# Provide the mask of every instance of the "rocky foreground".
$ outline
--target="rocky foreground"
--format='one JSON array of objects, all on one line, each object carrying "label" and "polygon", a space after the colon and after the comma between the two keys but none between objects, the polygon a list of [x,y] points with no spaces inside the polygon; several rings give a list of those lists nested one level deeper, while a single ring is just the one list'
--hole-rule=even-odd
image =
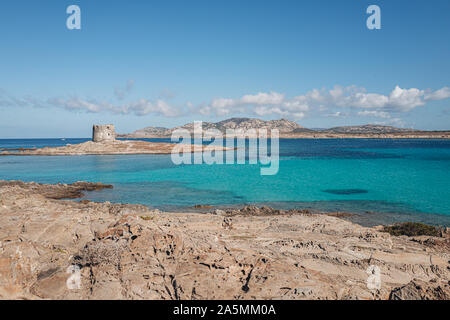
[{"label": "rocky foreground", "polygon": [[[88,141],[80,144],[68,145],[61,147],[48,147],[33,149],[26,148],[18,149],[0,149],[0,155],[40,155],[44,156],[63,155],[120,155],[143,154],[171,154],[173,147],[177,144],[171,143],[154,143],[145,141],[121,140],[116,140],[112,141],[98,142]],[[191,152],[197,152],[217,150],[228,150],[226,148],[215,146],[193,146],[191,148]]]},{"label": "rocky foreground", "polygon": [[[5,299],[450,299],[450,253],[449,238],[424,236],[416,237],[394,237],[375,228],[365,228],[334,216],[311,214],[303,210],[280,211],[261,210],[245,209],[238,211],[217,211],[213,214],[196,214],[164,213],[139,205],[96,203],[88,201],[56,200],[62,198],[79,197],[81,192],[100,189],[109,186],[81,182],[71,185],[46,185],[2,181],[0,187],[0,298]],[[377,266],[381,272],[380,283],[374,282]]]}]

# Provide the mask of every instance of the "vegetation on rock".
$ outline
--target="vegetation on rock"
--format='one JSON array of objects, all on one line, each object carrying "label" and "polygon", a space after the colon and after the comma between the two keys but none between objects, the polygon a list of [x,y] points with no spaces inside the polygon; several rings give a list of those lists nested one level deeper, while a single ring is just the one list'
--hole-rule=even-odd
[{"label": "vegetation on rock", "polygon": [[403,235],[410,236],[419,236],[423,235],[432,236],[440,236],[440,229],[434,226],[428,225],[423,223],[413,222],[407,222],[403,223],[399,223],[389,226],[384,226],[383,231],[388,233],[394,236],[399,236]]}]

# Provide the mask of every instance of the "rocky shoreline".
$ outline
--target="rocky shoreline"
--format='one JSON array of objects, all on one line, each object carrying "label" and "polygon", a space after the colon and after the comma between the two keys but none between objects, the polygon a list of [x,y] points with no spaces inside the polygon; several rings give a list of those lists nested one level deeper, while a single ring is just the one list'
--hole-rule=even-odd
[{"label": "rocky shoreline", "polygon": [[[376,228],[368,228],[357,225],[336,216],[312,214],[302,210],[279,211],[269,208],[250,208],[201,214],[160,212],[141,205],[101,203],[57,199],[80,198],[84,192],[112,187],[107,185],[83,182],[54,185],[5,181],[0,182],[0,299],[443,299],[450,300],[450,254],[448,233],[441,236],[393,236]],[[380,286],[376,289],[367,285],[375,267],[380,269]],[[70,286],[69,282],[74,270],[79,270],[79,286]]]}]

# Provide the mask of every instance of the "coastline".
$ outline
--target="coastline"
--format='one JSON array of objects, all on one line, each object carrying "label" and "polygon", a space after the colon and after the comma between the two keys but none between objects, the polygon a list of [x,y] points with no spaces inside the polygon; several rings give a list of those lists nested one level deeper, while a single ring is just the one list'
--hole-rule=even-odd
[{"label": "coastline", "polygon": [[[135,137],[131,135],[118,135],[120,139],[128,138],[133,140],[119,140],[100,142],[87,141],[77,144],[68,144],[64,146],[56,147],[24,148],[0,148],[0,156],[65,156],[88,155],[140,155],[157,154],[164,155],[171,154],[174,146],[178,145],[177,143],[157,142],[149,142],[138,139],[166,139],[171,137],[161,136],[147,136]],[[450,139],[450,133],[447,135],[438,136],[430,135],[426,136],[402,135],[347,135],[337,135],[311,136],[307,135],[303,136],[297,136],[281,135],[279,139],[317,140],[338,139],[385,140],[411,140],[415,139],[424,140],[446,140]],[[238,149],[236,148],[222,147],[211,145],[201,145],[201,151],[199,146],[191,145],[191,150],[183,149],[183,152],[200,152],[220,150],[224,151]],[[256,137],[241,137],[244,138],[258,138]]]},{"label": "coastline", "polygon": [[[358,225],[369,228],[384,225],[391,225],[396,223],[411,222],[417,222],[444,228],[450,227],[450,216],[440,213],[402,212],[380,212],[368,210],[363,211],[354,209],[336,208],[331,209],[320,205],[321,201],[305,202],[297,202],[288,201],[284,202],[257,202],[237,204],[205,205],[200,204],[192,206],[177,207],[175,206],[165,206],[156,208],[162,211],[182,213],[195,213],[210,214],[217,210],[236,212],[237,211],[250,208],[267,208],[271,210],[280,211],[301,210],[308,214],[337,216]],[[353,202],[356,200],[347,200]],[[345,203],[345,200],[340,201]]]},{"label": "coastline", "polygon": [[[171,154],[173,147],[178,144],[172,143],[159,143],[135,140],[112,140],[114,141],[97,142],[89,141],[73,145],[69,144],[61,147],[47,147],[31,149],[27,148],[9,150],[5,149],[0,150],[0,156],[61,156],[84,155],[126,155],[149,154]],[[184,147],[183,152],[200,152],[218,150],[230,150],[230,148],[214,146],[203,146],[191,145],[190,151],[185,148]]]},{"label": "coastline", "polygon": [[[286,133],[280,132],[279,137],[281,139],[443,139],[445,140],[450,139],[450,131],[416,131],[418,132],[396,133],[367,133],[354,133],[356,134],[344,133],[341,134],[337,133],[303,133],[299,134],[291,133]],[[171,135],[147,135],[125,134],[117,134],[117,138],[122,139],[170,139]]]},{"label": "coastline", "polygon": [[[0,187],[0,213],[2,217],[0,232],[0,298],[55,299],[383,299],[406,298],[416,294],[416,298],[450,299],[449,238],[425,236],[392,236],[375,228],[363,227],[335,216],[312,214],[299,210],[287,212],[262,211],[262,216],[236,211],[230,215],[219,212],[215,214],[160,212],[141,205],[101,203],[88,201],[56,200],[63,198],[79,198],[79,193],[108,186],[81,182],[70,185],[48,185],[18,182],[1,182]],[[380,290],[368,290],[366,270],[371,264],[381,268],[382,282]],[[66,282],[69,276],[67,268],[74,265],[81,267],[81,289],[67,289]]]}]

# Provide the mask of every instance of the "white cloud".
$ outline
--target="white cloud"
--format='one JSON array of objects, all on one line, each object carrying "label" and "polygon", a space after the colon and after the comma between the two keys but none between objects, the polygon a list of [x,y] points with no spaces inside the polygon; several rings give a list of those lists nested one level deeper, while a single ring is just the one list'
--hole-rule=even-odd
[{"label": "white cloud", "polygon": [[[442,100],[450,97],[450,89],[445,87],[436,91],[427,91],[414,88],[405,89],[397,86],[387,95],[376,93],[368,93],[365,88],[354,86],[343,87],[341,86],[335,86],[332,90],[318,89],[314,89],[304,94],[289,99],[283,94],[275,92],[251,94],[245,95],[238,99],[222,98],[215,99],[209,104],[200,108],[200,113],[204,115],[213,114],[221,116],[237,112],[243,112],[249,114],[254,114],[259,116],[274,115],[279,115],[287,117],[304,116],[306,112],[311,111],[324,112],[330,110],[325,116],[342,116],[345,114],[332,109],[339,108],[351,108],[360,110],[356,113],[360,116],[368,116],[388,119],[391,118],[390,112],[407,112],[424,105],[430,100]],[[371,112],[365,112],[365,110],[371,110]]]},{"label": "white cloud", "polygon": [[202,114],[206,115],[212,113],[214,113],[220,116],[223,116],[228,114],[231,113],[236,105],[235,101],[232,99],[221,98],[217,98],[212,101],[210,105],[200,108],[199,111]]},{"label": "white cloud", "polygon": [[221,109],[232,106],[235,104],[234,100],[232,99],[218,98],[220,99],[214,99],[211,105],[213,108],[217,109]]},{"label": "white cloud", "polygon": [[419,106],[425,105],[424,96],[425,91],[414,88],[408,89],[403,89],[398,86],[397,85],[391,93],[389,97],[388,106],[395,108],[400,110],[398,111],[409,111]]},{"label": "white cloud", "polygon": [[48,100],[48,103],[53,106],[63,108],[72,111],[84,111],[93,113],[108,112],[115,114],[133,114],[139,116],[144,116],[150,114],[157,114],[169,117],[174,117],[179,114],[178,110],[169,105],[168,103],[162,100],[158,100],[154,102],[146,99],[141,99],[137,101],[120,105],[115,105],[104,101],[86,100],[77,97],[73,97],[68,99],[58,98]]},{"label": "white cloud", "polygon": [[431,92],[425,95],[425,100],[443,100],[449,98],[450,98],[450,88],[448,87],[444,87],[434,92]]},{"label": "white cloud", "polygon": [[412,88],[407,89],[397,86],[388,94],[369,92],[364,88],[355,86],[336,86],[330,90],[322,89],[313,89],[303,94],[288,98],[285,94],[277,92],[259,92],[255,94],[245,94],[240,97],[234,98],[217,97],[207,104],[197,105],[188,102],[177,107],[173,106],[163,98],[156,100],[141,99],[129,102],[120,102],[132,89],[134,81],[130,80],[124,89],[114,90],[117,97],[116,103],[103,100],[87,99],[79,97],[55,98],[44,100],[26,96],[17,98],[0,89],[0,106],[17,107],[46,107],[50,106],[62,108],[71,111],[82,111],[95,113],[106,112],[117,114],[133,114],[140,116],[151,114],[173,117],[196,113],[203,115],[214,115],[223,117],[235,114],[241,114],[263,116],[277,116],[296,119],[300,119],[311,113],[328,117],[341,117],[353,114],[364,117],[373,117],[393,120],[398,113],[408,112],[418,107],[423,107],[428,101],[442,100],[450,98],[450,87],[444,87],[435,91]]},{"label": "white cloud", "polygon": [[309,110],[309,106],[307,102],[303,99],[300,97],[294,97],[293,99],[286,101],[282,103],[283,108],[288,109],[286,110],[296,112],[300,111],[302,112],[307,111]]},{"label": "white cloud", "polygon": [[382,111],[370,111],[366,110],[364,111],[359,111],[357,114],[360,116],[367,116],[372,117],[383,118],[387,119],[391,118],[391,115],[389,113]]},{"label": "white cloud", "polygon": [[259,93],[255,95],[245,95],[241,98],[240,102],[243,104],[270,105],[277,105],[281,104],[284,100],[284,94],[282,94],[275,92],[272,92],[268,93]]},{"label": "white cloud", "polygon": [[132,113],[139,116],[144,116],[150,114],[159,114],[168,117],[174,117],[179,115],[179,111],[171,106],[166,102],[162,100],[158,100],[154,102],[150,101],[146,99],[141,99],[139,100],[120,107],[120,113],[123,113],[127,114]]},{"label": "white cloud", "polygon": [[368,93],[357,92],[348,96],[345,96],[335,100],[337,106],[346,107],[346,106],[350,107],[359,108],[382,108],[386,106],[389,102],[389,98],[385,96],[380,94]]},{"label": "white cloud", "polygon": [[346,117],[347,115],[347,114],[340,111],[338,111],[336,112],[327,114],[324,116],[329,117],[337,118]]},{"label": "white cloud", "polygon": [[28,95],[21,97],[14,97],[16,96],[10,94],[4,90],[0,88],[0,107],[4,106],[9,107],[26,107],[30,106],[37,107],[44,107],[46,103],[44,103],[38,99]]},{"label": "white cloud", "polygon": [[254,111],[256,115],[262,116],[274,114],[277,114],[283,116],[288,116],[289,114],[289,112],[288,111],[284,111],[279,107],[274,107],[258,106],[260,107],[256,107]]}]

